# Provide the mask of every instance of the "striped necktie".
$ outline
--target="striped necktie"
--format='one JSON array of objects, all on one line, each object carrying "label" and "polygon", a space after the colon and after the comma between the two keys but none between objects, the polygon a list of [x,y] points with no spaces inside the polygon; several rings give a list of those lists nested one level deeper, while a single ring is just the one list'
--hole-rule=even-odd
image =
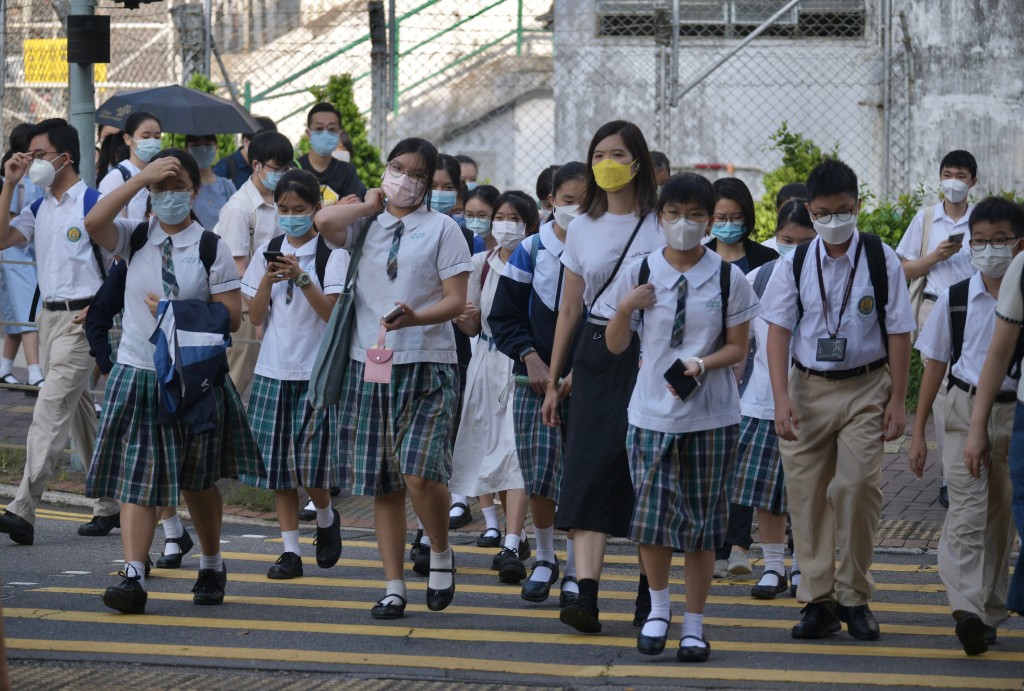
[{"label": "striped necktie", "polygon": [[162,279],[163,289],[165,297],[176,297],[179,292],[179,287],[176,279],[172,254],[172,238],[168,236],[161,245],[162,269]]},{"label": "striped necktie", "polygon": [[394,232],[392,244],[389,254],[387,264],[387,273],[389,280],[394,281],[397,276],[398,266],[397,257],[404,228],[404,225],[400,220]]},{"label": "striped necktie", "polygon": [[671,347],[679,347],[682,343],[685,324],[686,306],[687,284],[685,276],[681,276],[677,285],[678,295],[675,316],[670,343]]}]

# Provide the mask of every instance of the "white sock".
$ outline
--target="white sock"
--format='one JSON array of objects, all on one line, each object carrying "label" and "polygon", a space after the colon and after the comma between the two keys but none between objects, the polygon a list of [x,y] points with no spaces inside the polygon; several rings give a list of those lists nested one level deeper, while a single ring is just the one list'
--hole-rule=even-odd
[{"label": "white sock", "polygon": [[0,377],[12,373],[14,363],[14,359],[8,359],[4,358],[0,360]]},{"label": "white sock", "polygon": [[764,555],[765,571],[758,583],[760,585],[772,587],[777,586],[779,582],[779,578],[773,574],[768,573],[768,571],[774,571],[780,574],[785,574],[784,555],[785,545],[781,543],[776,544],[762,544],[762,550]]},{"label": "white sock", "polygon": [[211,557],[204,554],[200,554],[200,561],[199,570],[205,570],[209,569],[217,572],[221,572],[223,568],[223,561],[221,553],[219,552]]},{"label": "white sock", "polygon": [[[537,562],[546,561],[557,564],[553,541],[554,527],[543,528],[534,527],[535,537],[536,558]],[[531,575],[530,580],[545,582],[550,580],[552,573],[549,567],[543,566],[537,566]]]},{"label": "white sock", "polygon": [[460,507],[454,507],[453,505],[457,503],[462,503],[468,505],[465,496],[452,493],[451,496],[451,503],[452,507],[450,510],[450,517],[461,517],[466,512]]},{"label": "white sock", "polygon": [[425,533],[421,536],[420,541],[420,543],[425,546],[430,547],[431,544],[429,536]]},{"label": "white sock", "polygon": [[695,647],[704,647],[702,625],[703,615],[687,612],[684,617],[682,632],[682,638],[680,644]]},{"label": "white sock", "polygon": [[500,529],[498,519],[496,506],[492,504],[491,506],[481,509],[485,519],[487,529],[492,529],[496,530],[500,533]]},{"label": "white sock", "polygon": [[[404,580],[391,580],[387,581],[386,590],[387,596],[381,600],[385,604],[401,605],[406,598],[406,584]],[[402,600],[389,597],[393,595],[401,596]]]},{"label": "white sock", "polygon": [[30,382],[34,382],[38,381],[43,378],[41,367],[37,364],[33,365],[28,365],[28,379]]},{"label": "white sock", "polygon": [[519,535],[509,535],[507,534],[505,538],[504,545],[505,548],[518,552],[519,546],[521,541]]},{"label": "white sock", "polygon": [[165,555],[172,555],[181,553],[181,548],[177,543],[167,542],[166,539],[174,539],[181,538],[184,533],[184,528],[179,517],[176,513],[173,517],[165,519],[161,523],[165,536],[165,543],[163,553]]},{"label": "white sock", "polygon": [[[799,571],[798,557],[795,551],[792,553],[791,574]],[[797,580],[799,580],[799,575],[797,575]]]},{"label": "white sock", "polygon": [[563,574],[565,576],[575,577],[576,573],[574,547],[574,539],[566,539],[566,548],[567,556],[565,568]]},{"label": "white sock", "polygon": [[137,576],[140,584],[144,590],[146,585],[145,576],[145,563],[138,561],[126,561],[124,572],[127,577],[131,578]]},{"label": "white sock", "polygon": [[298,530],[293,530],[291,531],[282,531],[281,533],[284,545],[284,551],[293,553],[297,555],[301,556]]},{"label": "white sock", "polygon": [[316,522],[318,528],[327,528],[333,526],[335,518],[333,505],[329,503],[325,508],[315,508],[316,514]]},{"label": "white sock", "polygon": [[662,636],[666,635],[669,625],[664,622],[658,621],[651,621],[651,619],[658,618],[670,620],[671,616],[670,605],[670,596],[669,589],[667,586],[662,590],[658,590],[650,589],[651,603],[651,611],[647,621],[641,630],[641,634],[645,636]]},{"label": "white sock", "polygon": [[437,590],[445,589],[451,587],[453,580],[453,574],[448,572],[438,572],[433,569],[448,569],[452,568],[453,562],[453,554],[450,546],[443,552],[430,551],[430,566],[431,570],[428,579],[428,587]]}]

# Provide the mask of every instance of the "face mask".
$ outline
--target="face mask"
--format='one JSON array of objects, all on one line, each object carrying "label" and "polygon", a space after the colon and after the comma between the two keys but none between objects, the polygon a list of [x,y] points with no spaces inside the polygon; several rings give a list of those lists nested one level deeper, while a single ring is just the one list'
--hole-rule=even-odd
[{"label": "face mask", "polygon": [[265,174],[261,178],[262,183],[267,190],[272,191],[274,190],[284,173],[283,171],[269,171],[264,168]]},{"label": "face mask", "polygon": [[217,147],[214,145],[204,145],[200,146],[194,146],[188,147],[188,151],[196,160],[197,165],[201,170],[210,168],[213,164],[217,154]]},{"label": "face mask", "polygon": [[468,190],[472,191],[476,189],[479,185],[480,184],[476,181],[471,181],[473,182],[468,182],[466,183]]},{"label": "face mask", "polygon": [[633,165],[625,165],[611,159],[604,159],[592,167],[597,185],[607,192],[615,192],[622,189],[633,179],[637,171],[633,169]]},{"label": "face mask", "polygon": [[960,203],[967,197],[969,188],[967,184],[960,180],[951,178],[941,181],[940,185],[940,189],[945,199],[953,203]]},{"label": "face mask", "polygon": [[344,162],[350,162],[351,158],[350,152],[346,150],[333,150],[331,156],[335,159]]},{"label": "face mask", "polygon": [[56,174],[66,166],[63,166],[59,169],[55,169],[52,162],[41,159],[36,159],[32,163],[29,169],[28,174],[30,181],[39,186],[46,188],[51,187],[55,179]]},{"label": "face mask", "polygon": [[776,243],[776,247],[778,252],[780,256],[784,256],[788,254],[794,250],[798,245],[792,245],[780,243]]},{"label": "face mask", "polygon": [[556,224],[563,229],[567,229],[569,223],[579,215],[580,211],[579,205],[574,205],[570,206],[554,206],[554,219]]},{"label": "face mask", "polygon": [[176,225],[182,222],[188,215],[191,209],[192,201],[192,193],[188,191],[164,191],[166,192],[153,193],[151,197],[152,211],[161,222],[167,225]]},{"label": "face mask", "polygon": [[450,216],[461,228],[466,229],[466,219],[464,215],[460,214],[454,214]]},{"label": "face mask", "polygon": [[162,149],[162,143],[161,139],[157,138],[137,140],[133,139],[136,145],[135,152],[139,159],[147,163]]},{"label": "face mask", "polygon": [[1001,278],[1006,272],[1013,258],[1013,244],[998,249],[987,244],[982,250],[971,249],[971,265],[985,275],[994,278]]},{"label": "face mask", "polygon": [[526,229],[526,224],[522,222],[504,221],[495,221],[492,225],[492,229],[491,233],[500,246],[505,249],[511,250],[518,246],[525,237]]},{"label": "face mask", "polygon": [[662,228],[667,244],[672,248],[679,251],[686,251],[698,246],[706,233],[706,222],[695,222],[681,217],[673,222],[662,222]]},{"label": "face mask", "polygon": [[338,144],[340,135],[337,133],[333,133],[327,130],[315,131],[310,132],[309,137],[311,148],[314,152],[321,156],[330,156]]},{"label": "face mask", "polygon": [[744,229],[742,225],[730,222],[721,225],[715,224],[712,228],[712,235],[722,242],[729,244],[733,244],[740,241],[743,237]]},{"label": "face mask", "polygon": [[856,215],[852,219],[846,222],[840,222],[834,216],[829,224],[822,223],[817,220],[811,219],[815,230],[825,243],[836,245],[844,243],[851,238],[856,227]]},{"label": "face mask", "polygon": [[411,208],[419,206],[422,202],[424,194],[425,184],[417,181],[405,174],[397,175],[386,169],[382,179],[382,189],[388,201],[400,208]]},{"label": "face mask", "polygon": [[468,217],[466,220],[466,228],[473,232],[475,234],[482,237],[488,235],[490,231],[491,223],[489,219],[485,218],[478,218]]},{"label": "face mask", "polygon": [[454,206],[457,200],[456,191],[431,190],[429,194],[429,199],[431,208],[443,214],[447,214]]},{"label": "face mask", "polygon": [[301,237],[307,234],[311,228],[313,223],[312,215],[279,215],[277,217],[279,227],[288,235],[292,237]]}]

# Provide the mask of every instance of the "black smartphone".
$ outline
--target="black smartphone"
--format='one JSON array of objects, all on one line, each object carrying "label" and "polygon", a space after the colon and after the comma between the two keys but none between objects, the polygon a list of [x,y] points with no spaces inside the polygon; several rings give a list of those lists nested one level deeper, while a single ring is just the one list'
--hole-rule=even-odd
[{"label": "black smartphone", "polygon": [[270,251],[268,250],[263,252],[263,256],[268,264],[273,263],[279,260],[284,256],[282,251]]},{"label": "black smartphone", "polygon": [[955,244],[961,244],[964,238],[965,232],[961,232],[949,236],[948,241]]},{"label": "black smartphone", "polygon": [[390,323],[399,316],[405,313],[404,308],[397,304],[394,308],[384,315],[383,320],[386,323]]},{"label": "black smartphone", "polygon": [[666,380],[673,388],[681,401],[686,401],[701,385],[698,379],[685,374],[686,366],[681,360],[677,359],[672,365],[663,375]]}]

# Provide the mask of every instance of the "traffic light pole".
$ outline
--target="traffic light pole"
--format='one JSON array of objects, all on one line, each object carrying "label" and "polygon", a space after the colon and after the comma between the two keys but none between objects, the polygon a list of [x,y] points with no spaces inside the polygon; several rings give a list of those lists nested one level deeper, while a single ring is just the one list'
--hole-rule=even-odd
[{"label": "traffic light pole", "polygon": [[[87,185],[95,187],[95,104],[94,67],[92,63],[69,62],[70,123],[78,132],[81,155],[80,175]],[[95,15],[95,0],[71,0],[70,15],[91,16]]]}]

